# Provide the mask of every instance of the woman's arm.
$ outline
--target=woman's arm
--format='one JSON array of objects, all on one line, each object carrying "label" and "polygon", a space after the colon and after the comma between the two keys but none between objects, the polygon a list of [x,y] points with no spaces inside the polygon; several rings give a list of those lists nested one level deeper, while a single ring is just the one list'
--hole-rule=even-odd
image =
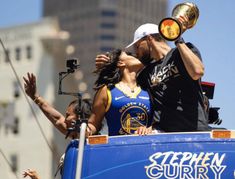
[{"label": "woman's arm", "polygon": [[92,108],[92,112],[90,117],[88,121],[88,125],[91,131],[89,132],[96,135],[100,130],[102,126],[102,121],[105,115],[106,111],[107,103],[108,99],[107,94],[107,87],[105,86],[100,89],[99,89],[95,95],[93,102]]},{"label": "woman's arm", "polygon": [[38,105],[41,110],[45,115],[58,130],[64,134],[68,133],[67,132],[67,130],[66,123],[64,123],[65,119],[65,117],[53,107],[42,97],[38,94],[36,84],[36,76],[32,73],[27,73],[27,77],[23,77],[24,81],[24,86],[26,94]]}]

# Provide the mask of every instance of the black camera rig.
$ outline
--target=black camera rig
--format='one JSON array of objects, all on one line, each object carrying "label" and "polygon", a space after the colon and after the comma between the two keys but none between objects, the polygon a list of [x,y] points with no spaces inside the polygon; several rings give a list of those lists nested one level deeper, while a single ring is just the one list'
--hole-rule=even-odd
[{"label": "black camera rig", "polygon": [[65,138],[67,138],[71,132],[75,131],[80,132],[80,127],[83,122],[87,123],[88,121],[89,114],[91,109],[91,104],[89,100],[87,99],[82,99],[82,94],[78,92],[67,92],[62,90],[62,81],[70,74],[74,73],[75,71],[80,65],[77,62],[79,61],[75,58],[71,58],[73,59],[68,59],[66,62],[67,71],[63,72],[59,72],[59,87],[58,94],[61,95],[68,95],[73,96],[77,98],[77,104],[74,111],[77,117],[77,118],[73,124],[72,122],[72,127],[68,128],[67,130],[68,130],[67,134]]}]

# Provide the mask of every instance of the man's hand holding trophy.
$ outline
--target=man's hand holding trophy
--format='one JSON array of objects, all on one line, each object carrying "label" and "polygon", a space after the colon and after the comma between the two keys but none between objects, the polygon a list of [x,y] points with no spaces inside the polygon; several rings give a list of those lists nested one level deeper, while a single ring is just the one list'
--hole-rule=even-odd
[{"label": "man's hand holding trophy", "polygon": [[181,3],[175,6],[172,12],[172,17],[168,17],[163,19],[159,24],[159,32],[161,36],[165,39],[169,41],[176,41],[181,35],[184,32],[188,29],[192,28],[196,23],[199,16],[199,10],[195,4],[188,2],[184,2],[186,3]]}]

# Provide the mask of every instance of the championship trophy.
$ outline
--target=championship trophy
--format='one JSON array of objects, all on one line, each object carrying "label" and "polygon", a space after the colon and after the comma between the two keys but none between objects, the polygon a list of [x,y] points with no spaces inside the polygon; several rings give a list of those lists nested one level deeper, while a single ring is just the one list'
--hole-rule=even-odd
[{"label": "championship trophy", "polygon": [[184,2],[186,3],[181,3],[175,6],[172,12],[172,17],[164,18],[159,24],[159,32],[161,36],[165,39],[169,41],[174,41],[178,39],[180,37],[184,30],[182,27],[184,25],[177,19],[181,16],[187,17],[188,20],[187,25],[187,29],[189,29],[193,27],[196,23],[199,16],[199,11],[198,7],[194,4],[190,2]]}]

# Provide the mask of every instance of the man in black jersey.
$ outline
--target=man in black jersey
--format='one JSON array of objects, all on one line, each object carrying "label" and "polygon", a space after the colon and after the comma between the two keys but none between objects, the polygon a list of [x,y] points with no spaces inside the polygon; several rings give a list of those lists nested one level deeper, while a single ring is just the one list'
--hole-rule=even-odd
[{"label": "man in black jersey", "polygon": [[[151,95],[154,108],[154,118],[156,122],[154,126],[158,129],[168,132],[204,131],[209,130],[208,123],[205,110],[204,109],[203,96],[200,84],[200,79],[204,73],[204,68],[199,51],[192,43],[185,43],[183,39],[179,38],[175,43],[176,47],[172,48],[168,45],[164,39],[162,39],[158,32],[158,25],[148,23],[140,26],[135,32],[133,41],[127,48],[134,46],[135,51],[137,56],[145,66],[139,74],[137,79],[140,86],[148,91]],[[96,58],[96,65],[98,69],[102,63],[109,60],[103,55],[98,55]],[[181,17],[180,21],[184,24],[185,18]],[[187,26],[182,28],[187,29]]]}]

